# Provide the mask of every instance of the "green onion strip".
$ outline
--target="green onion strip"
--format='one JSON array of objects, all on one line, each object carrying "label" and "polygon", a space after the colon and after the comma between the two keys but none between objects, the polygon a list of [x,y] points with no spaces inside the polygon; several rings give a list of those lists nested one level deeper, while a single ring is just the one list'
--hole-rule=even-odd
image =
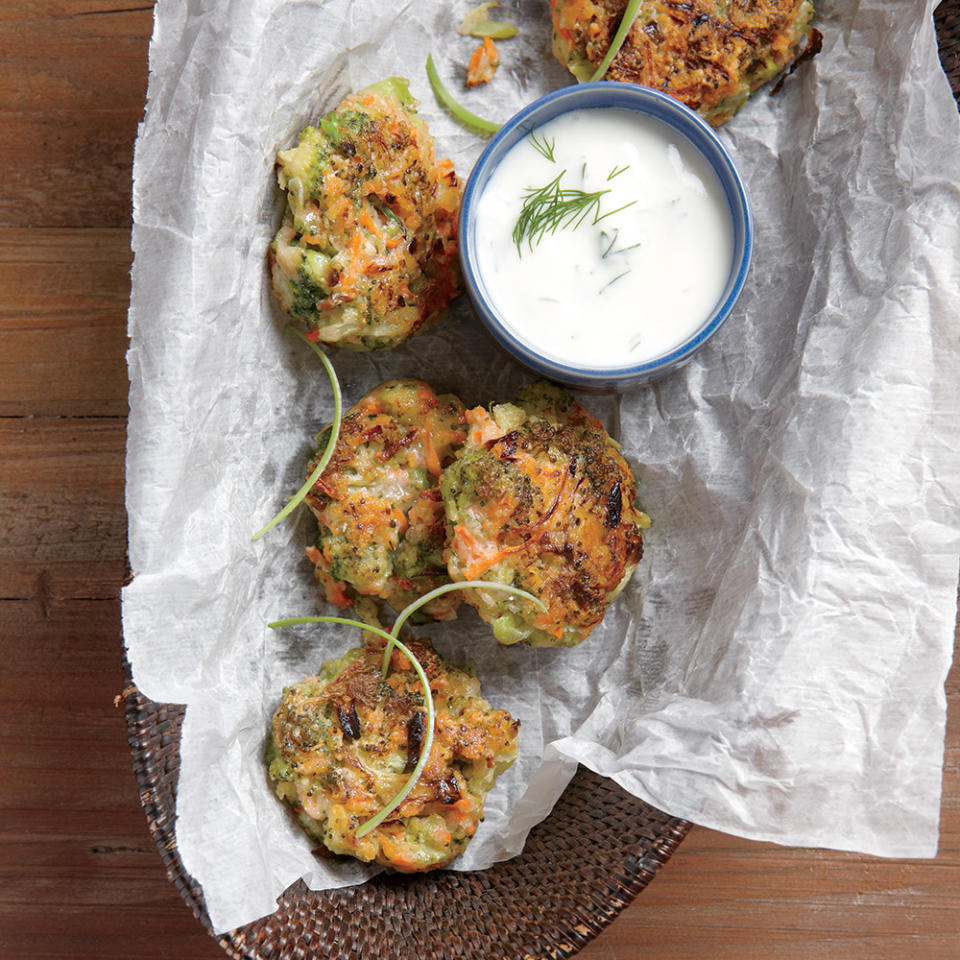
[{"label": "green onion strip", "polygon": [[591,82],[601,80],[605,74],[611,62],[618,54],[639,11],[641,0],[629,0],[617,31],[607,52],[594,74],[590,78]]},{"label": "green onion strip", "polygon": [[382,673],[386,677],[393,645],[400,642],[396,638],[400,630],[408,618],[419,609],[437,597],[456,590],[472,588],[486,589],[503,591],[529,600],[546,612],[547,608],[543,602],[528,592],[510,585],[484,580],[476,580],[445,584],[430,591],[411,603],[400,612],[391,631],[392,640],[387,645],[384,654]]},{"label": "green onion strip", "polygon": [[288,326],[287,330],[297,336],[310,346],[321,360],[329,379],[334,397],[334,412],[331,433],[323,453],[315,468],[306,481],[281,511],[261,529],[251,537],[252,542],[257,540],[286,517],[302,502],[322,473],[332,456],[338,439],[341,424],[342,396],[339,382],[331,362],[317,344],[311,341],[298,329]]},{"label": "green onion strip", "polygon": [[438,101],[458,120],[465,125],[489,133],[493,133],[500,129],[500,125],[484,119],[468,110],[458,102],[443,84],[437,72],[432,59],[432,54],[428,54],[426,65],[427,74],[434,93]]},{"label": "green onion strip", "polygon": [[388,647],[396,646],[406,656],[416,672],[423,688],[426,711],[426,735],[422,744],[417,764],[401,788],[381,810],[357,829],[356,836],[359,840],[377,827],[398,807],[413,789],[427,761],[434,740],[435,710],[428,679],[422,666],[411,650],[393,635],[379,628],[348,618],[320,616],[290,618],[273,622],[268,625],[272,628],[308,623],[330,622],[351,626],[375,633],[388,641]]},{"label": "green onion strip", "polygon": [[435,711],[428,678],[422,666],[410,649],[399,640],[397,635],[408,618],[417,610],[436,597],[457,589],[474,588],[500,590],[528,599],[545,611],[546,605],[530,593],[509,585],[486,581],[467,581],[443,585],[429,592],[403,609],[398,616],[389,634],[382,629],[348,618],[325,616],[309,616],[288,618],[268,623],[270,629],[309,623],[335,623],[354,627],[377,634],[387,640],[385,649],[382,672],[386,678],[393,649],[398,648],[407,658],[417,673],[423,687],[425,701],[427,734],[422,744],[417,764],[397,794],[375,815],[357,829],[356,838],[361,838],[381,824],[403,801],[413,789],[427,761],[434,739]]}]

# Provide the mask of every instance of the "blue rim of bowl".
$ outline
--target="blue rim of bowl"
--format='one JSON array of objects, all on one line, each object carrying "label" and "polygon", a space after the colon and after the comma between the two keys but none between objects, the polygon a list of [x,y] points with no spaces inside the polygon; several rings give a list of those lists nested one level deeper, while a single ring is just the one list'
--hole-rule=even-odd
[{"label": "blue rim of bowl", "polygon": [[[669,371],[684,363],[712,337],[727,319],[742,291],[752,258],[753,242],[753,219],[751,206],[742,177],[725,147],[707,122],[675,98],[654,89],[616,81],[596,81],[568,86],[547,94],[523,108],[501,126],[480,155],[467,181],[462,200],[459,227],[460,260],[465,286],[471,301],[487,329],[498,343],[516,358],[543,374],[582,384],[596,384],[649,378]],[[559,99],[571,99],[570,106],[533,123],[504,150],[504,156],[522,138],[542,124],[572,109],[626,108],[636,110],[666,124],[685,139],[716,173],[731,212],[736,243],[738,227],[742,230],[742,245],[735,244],[736,274],[727,294],[698,332],[668,353],[634,366],[612,367],[573,366],[553,357],[537,353],[524,343],[496,313],[480,293],[479,273],[464,251],[473,250],[473,242],[467,227],[467,220],[496,166],[486,171],[489,159],[533,114],[542,112]],[[593,100],[596,93],[610,94],[610,103],[581,105],[580,100]],[[708,152],[689,133],[690,126],[710,144],[713,153]],[[737,208],[741,211],[742,228],[738,222]],[[482,184],[478,172],[485,174]]]}]

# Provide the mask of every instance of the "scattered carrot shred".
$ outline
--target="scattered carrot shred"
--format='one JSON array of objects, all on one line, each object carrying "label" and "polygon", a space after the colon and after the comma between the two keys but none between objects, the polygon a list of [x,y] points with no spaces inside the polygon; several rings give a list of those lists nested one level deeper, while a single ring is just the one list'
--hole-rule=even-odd
[{"label": "scattered carrot shred", "polygon": [[492,79],[499,64],[500,57],[495,45],[490,37],[484,37],[483,42],[474,50],[469,62],[466,79],[466,86],[473,87],[488,82]]},{"label": "scattered carrot shred", "polygon": [[353,601],[345,591],[346,583],[334,580],[332,576],[326,571],[318,567],[316,574],[318,580],[323,586],[327,601],[338,608],[345,609],[352,606]]},{"label": "scattered carrot shred", "polygon": [[327,171],[323,179],[324,189],[329,199],[331,200],[343,194],[344,190],[344,183],[335,173]]},{"label": "scattered carrot shred", "polygon": [[382,407],[378,399],[368,395],[363,398],[355,406],[356,410],[369,414],[377,414],[382,412]]},{"label": "scattered carrot shred", "polygon": [[555,619],[548,613],[542,613],[535,619],[535,624],[538,628],[547,632],[558,638],[562,638],[563,632],[562,626],[557,625]]},{"label": "scattered carrot shred", "polygon": [[368,196],[372,194],[380,196],[386,194],[388,190],[383,180],[375,178],[366,182],[362,189],[363,196]]}]

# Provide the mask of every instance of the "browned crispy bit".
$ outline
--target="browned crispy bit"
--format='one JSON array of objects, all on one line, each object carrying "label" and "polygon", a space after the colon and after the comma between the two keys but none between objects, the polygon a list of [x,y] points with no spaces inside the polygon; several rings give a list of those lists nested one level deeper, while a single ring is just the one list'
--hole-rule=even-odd
[{"label": "browned crispy bit", "polygon": [[793,74],[796,69],[803,63],[813,59],[822,50],[823,36],[821,32],[815,28],[813,28],[806,46],[803,51],[793,62],[790,66],[789,70],[781,75],[777,82],[770,92],[771,97],[776,94],[782,89],[786,77]]},{"label": "browned crispy bit", "polygon": [[351,701],[347,707],[342,704],[337,704],[337,712],[338,718],[344,737],[349,740],[358,740],[361,734],[360,722],[356,712],[355,704]]},{"label": "browned crispy bit", "polygon": [[621,517],[622,503],[622,495],[620,482],[616,481],[607,496],[607,508],[606,525],[609,527],[615,527],[619,525]]},{"label": "browned crispy bit", "polygon": [[418,762],[424,733],[424,714],[418,710],[410,718],[407,724],[407,758],[403,772],[409,773],[415,768]]},{"label": "browned crispy bit", "polygon": [[436,794],[439,800],[443,804],[448,805],[456,803],[461,797],[461,792],[454,776],[452,774],[449,778],[437,782],[436,787]]},{"label": "browned crispy bit", "polygon": [[413,443],[417,438],[419,434],[419,428],[412,428],[401,435],[394,433],[394,435],[386,441],[383,448],[378,455],[378,459],[383,463],[391,459],[402,449]]}]

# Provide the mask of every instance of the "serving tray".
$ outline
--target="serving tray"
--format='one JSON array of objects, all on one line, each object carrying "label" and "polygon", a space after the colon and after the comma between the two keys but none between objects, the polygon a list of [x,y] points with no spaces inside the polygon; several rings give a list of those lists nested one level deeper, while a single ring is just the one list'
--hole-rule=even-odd
[{"label": "serving tray", "polygon": [[[654,877],[692,827],[688,821],[673,817],[629,795],[611,781],[581,767],[547,820],[533,829],[521,856],[478,872],[441,871],[420,876],[380,875],[364,884],[339,890],[313,892],[300,880],[286,890],[272,915],[215,938],[230,957],[248,960],[354,960],[365,957],[393,960],[428,957],[432,960],[557,960],[574,954],[613,920]],[[131,686],[126,696],[125,711],[134,766],[148,823],[170,878],[196,916],[212,934],[200,887],[185,870],[178,852],[174,828],[183,706],[153,703]],[[960,101],[960,0],[945,0],[935,12],[941,60],[956,98]]]}]

